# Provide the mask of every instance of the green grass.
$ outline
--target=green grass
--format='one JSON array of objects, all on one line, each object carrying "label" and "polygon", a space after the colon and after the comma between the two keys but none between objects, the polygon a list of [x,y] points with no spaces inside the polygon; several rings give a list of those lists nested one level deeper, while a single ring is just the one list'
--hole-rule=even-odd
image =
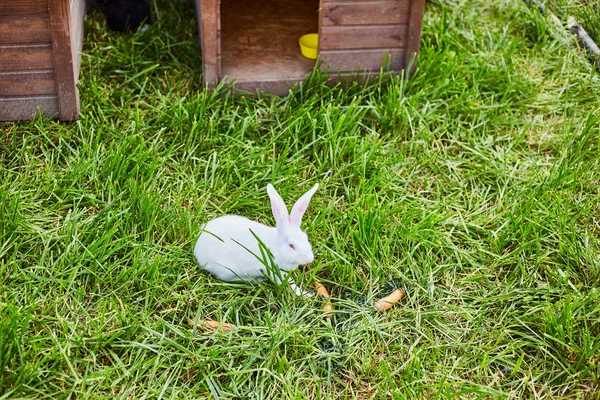
[{"label": "green grass", "polygon": [[[80,86],[82,111],[80,121],[68,125],[43,117],[27,122],[1,124],[0,135],[0,398],[394,398],[587,398],[600,398],[600,78],[575,41],[521,1],[428,1],[417,72],[409,81],[397,79],[330,90],[319,75],[284,99],[266,96],[250,99],[203,91],[194,10],[183,1],[160,1],[153,7],[157,22],[147,33],[131,35],[108,34],[97,10],[88,16]],[[201,224],[212,217],[235,212],[272,224],[265,186],[272,181],[288,203],[317,182],[321,184],[304,219],[315,249],[316,263],[295,277],[306,286],[316,277],[331,290],[336,314],[332,326],[322,320],[319,304],[267,283],[253,287],[221,283],[200,272],[191,252]],[[409,295],[385,315],[374,311],[373,304],[389,280],[402,281]],[[189,319],[210,318],[240,325],[238,331],[202,334],[190,328]]]}]

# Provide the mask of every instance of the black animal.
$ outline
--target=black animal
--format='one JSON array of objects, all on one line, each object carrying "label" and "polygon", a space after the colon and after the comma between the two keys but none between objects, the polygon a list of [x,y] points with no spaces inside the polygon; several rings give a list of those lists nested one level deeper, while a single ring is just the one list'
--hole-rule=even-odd
[{"label": "black animal", "polygon": [[103,0],[104,4],[108,28],[114,31],[123,32],[129,32],[137,30],[141,28],[144,29],[142,25],[151,23],[151,19],[150,8],[146,0]]}]

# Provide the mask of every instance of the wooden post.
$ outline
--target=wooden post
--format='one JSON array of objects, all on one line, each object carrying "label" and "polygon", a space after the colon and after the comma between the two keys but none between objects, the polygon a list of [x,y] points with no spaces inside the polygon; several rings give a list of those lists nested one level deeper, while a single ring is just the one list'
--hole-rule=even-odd
[{"label": "wooden post", "polygon": [[75,69],[71,38],[71,24],[70,5],[69,0],[48,0],[48,6],[51,38],[56,80],[56,89],[58,100],[58,105],[59,111],[58,115],[60,120],[74,120],[78,119],[79,113],[79,98],[76,83]]},{"label": "wooden post", "polygon": [[410,4],[407,37],[407,45],[405,55],[405,67],[409,76],[412,74],[416,68],[422,28],[422,22],[424,11],[425,0],[411,0]]},{"label": "wooden post", "polygon": [[220,49],[221,45],[220,34],[220,0],[196,0],[199,25],[199,31],[202,51],[203,71],[203,81],[206,86],[213,88],[218,84],[220,77],[221,64],[220,61]]}]

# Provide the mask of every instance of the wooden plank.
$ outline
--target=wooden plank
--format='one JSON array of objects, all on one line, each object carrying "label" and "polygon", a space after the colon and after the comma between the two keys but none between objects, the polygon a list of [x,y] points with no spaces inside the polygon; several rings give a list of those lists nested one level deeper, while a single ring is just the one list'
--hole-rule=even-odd
[{"label": "wooden plank", "polygon": [[20,43],[24,44],[39,43],[49,43],[51,42],[48,17],[43,17],[24,18],[26,17],[4,18],[0,18],[0,44],[16,44]]},{"label": "wooden plank", "polygon": [[406,46],[407,25],[379,25],[375,26],[322,26],[319,41],[319,50],[348,49],[374,49],[381,48],[386,49],[397,48],[401,48]]},{"label": "wooden plank", "polygon": [[420,40],[422,28],[422,22],[424,11],[425,0],[411,0],[410,9],[410,13],[407,34],[407,46],[405,57],[405,68],[408,68],[408,73],[412,74],[416,67],[418,60],[418,53],[420,45]]},{"label": "wooden plank", "polygon": [[[302,85],[308,76],[302,78],[289,79],[285,80],[281,79],[269,80],[265,79],[255,80],[237,80],[234,82],[229,82],[232,84],[231,89],[235,93],[250,97],[254,97],[257,91],[261,91],[279,96],[285,96],[289,94],[289,90],[298,84]],[[348,72],[343,72],[331,74],[326,84],[332,87],[339,84],[343,87],[347,87],[353,85],[356,81],[360,84],[364,84],[380,80],[386,80],[395,75],[399,75],[399,71],[393,71],[385,73],[382,76],[379,71],[364,71],[359,74]]]},{"label": "wooden plank", "polygon": [[408,23],[409,17],[409,4],[408,0],[403,0],[394,2],[358,2],[354,3],[344,2],[331,2],[323,3],[322,8],[322,26],[348,25],[374,25],[397,24],[404,24]]},{"label": "wooden plank", "polygon": [[52,46],[49,44],[40,44],[38,45],[6,45],[0,46],[0,71],[28,70],[35,69],[46,69],[54,67],[53,62]]},{"label": "wooden plank", "polygon": [[56,80],[56,89],[58,98],[59,110],[58,116],[60,120],[74,120],[78,118],[79,114],[79,98],[76,85],[71,37],[71,27],[70,6],[68,0],[48,0],[49,10],[50,29],[52,40],[52,47]]},{"label": "wooden plank", "polygon": [[21,15],[46,15],[48,12],[48,7],[47,0],[0,0],[0,17],[14,16]]},{"label": "wooden plank", "polygon": [[8,98],[0,97],[0,121],[4,121],[27,120],[37,115],[38,111],[38,106],[43,115],[54,116],[58,113],[58,100],[56,96],[36,96],[34,97],[10,97]]},{"label": "wooden plank", "polygon": [[229,81],[227,83],[233,83],[232,87],[233,91],[242,94],[254,94],[258,91],[260,91],[278,96],[285,96],[289,94],[289,90],[292,89],[294,85],[304,81],[307,77],[297,77],[299,78],[281,79],[264,79],[264,78],[253,80],[252,79],[246,80],[236,80],[235,82]]},{"label": "wooden plank", "polygon": [[322,12],[325,2],[325,0],[319,0],[318,19],[318,28],[317,32],[319,36],[320,35],[322,31],[322,26],[324,26],[323,19],[323,12]]},{"label": "wooden plank", "polygon": [[375,49],[373,50],[322,50],[319,55],[322,61],[321,68],[327,68],[331,71],[343,71],[347,72],[358,71],[380,71],[386,62],[384,70],[400,70],[404,65],[405,57],[405,49]]},{"label": "wooden plank", "polygon": [[0,72],[0,96],[19,96],[56,94],[55,81],[55,75],[53,70],[44,70],[40,71],[28,71],[6,72]]},{"label": "wooden plank", "polygon": [[74,68],[75,82],[77,83],[79,79],[79,72],[81,61],[81,53],[83,48],[84,26],[84,18],[86,10],[86,0],[70,0],[71,10],[71,47],[73,52]]},{"label": "wooden plank", "polygon": [[196,0],[197,12],[199,16],[198,21],[202,52],[203,70],[203,80],[205,85],[209,87],[215,87],[218,83],[221,71],[220,38],[220,0]]},{"label": "wooden plank", "polygon": [[395,70],[382,74],[378,70],[377,72],[369,71],[364,71],[359,74],[355,72],[341,72],[337,74],[331,74],[326,84],[331,87],[338,85],[343,88],[352,86],[356,83],[363,85],[366,84],[370,84],[377,81],[386,81],[393,77],[400,75],[400,71]]},{"label": "wooden plank", "polygon": [[323,5],[324,4],[329,3],[342,3],[346,4],[361,3],[372,3],[391,2],[401,2],[409,4],[408,3],[412,0],[322,0]]}]

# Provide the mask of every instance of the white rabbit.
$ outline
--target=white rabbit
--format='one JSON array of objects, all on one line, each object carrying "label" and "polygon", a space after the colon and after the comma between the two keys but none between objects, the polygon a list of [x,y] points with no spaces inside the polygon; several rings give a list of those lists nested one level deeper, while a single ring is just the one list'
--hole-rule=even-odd
[{"label": "white rabbit", "polygon": [[[314,193],[318,189],[318,184],[299,198],[289,214],[286,205],[273,186],[268,183],[267,191],[271,201],[272,210],[276,223],[276,227],[267,226],[238,215],[226,215],[209,221],[203,228],[195,245],[194,254],[200,266],[216,278],[225,281],[254,280],[263,281],[270,270],[264,264],[270,265],[264,251],[264,246],[270,250],[277,270],[273,277],[277,280],[302,265],[310,263],[315,259],[307,236],[300,228],[302,218]],[[291,280],[290,285],[298,295],[311,295],[309,293],[301,291]],[[258,242],[257,237],[262,242],[263,246]]]}]

